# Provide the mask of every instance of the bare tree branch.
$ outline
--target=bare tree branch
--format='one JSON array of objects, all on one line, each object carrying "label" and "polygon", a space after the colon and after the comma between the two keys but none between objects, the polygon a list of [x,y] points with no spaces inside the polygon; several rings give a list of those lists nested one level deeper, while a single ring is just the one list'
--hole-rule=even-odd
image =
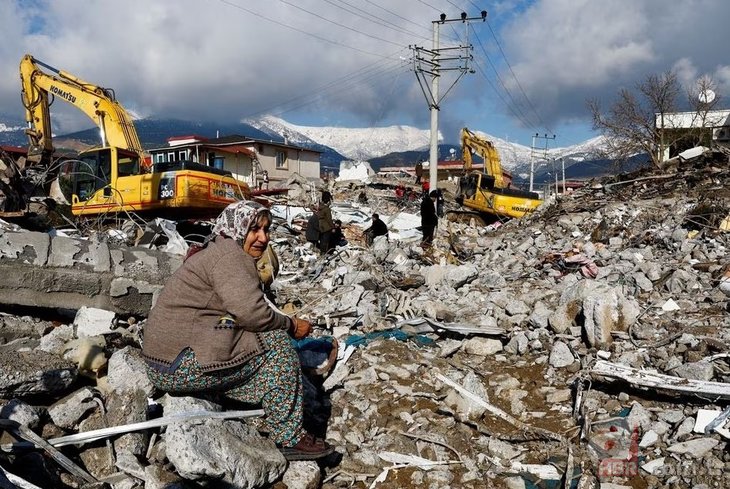
[{"label": "bare tree branch", "polygon": [[654,166],[659,167],[669,147],[674,149],[691,144],[696,145],[711,139],[711,128],[713,124],[708,115],[717,104],[717,97],[713,98],[715,84],[710,77],[704,77],[699,80],[695,91],[687,91],[689,106],[693,111],[683,114],[691,119],[690,129],[686,127],[686,116],[683,122],[676,116],[682,91],[676,75],[672,70],[659,74],[650,75],[633,90],[625,89],[620,90],[614,103],[605,112],[597,100],[593,99],[585,102],[592,116],[593,129],[601,132],[607,139],[607,153],[610,158],[620,163],[639,153],[648,153]]}]

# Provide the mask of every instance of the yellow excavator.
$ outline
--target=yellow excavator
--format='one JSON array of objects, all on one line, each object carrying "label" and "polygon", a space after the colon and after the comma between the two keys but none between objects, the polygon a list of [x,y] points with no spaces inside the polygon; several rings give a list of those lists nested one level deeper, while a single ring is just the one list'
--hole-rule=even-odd
[{"label": "yellow excavator", "polygon": [[[250,196],[250,190],[246,183],[233,178],[229,172],[193,162],[183,162],[169,171],[147,171],[144,167],[144,153],[131,117],[116,99],[113,90],[96,86],[27,55],[20,61],[20,74],[27,125],[26,133],[29,139],[28,162],[49,169],[51,174],[58,174],[61,190],[70,202],[72,213],[76,215],[95,215],[120,212],[148,213],[152,210],[156,216],[213,216],[230,203]],[[101,146],[84,151],[76,159],[65,162],[60,169],[54,167],[50,107],[54,99],[60,99],[79,109],[95,122],[101,133]]]},{"label": "yellow excavator", "polygon": [[[500,158],[496,149],[490,141],[475,134],[467,128],[462,128],[461,135],[462,156],[464,164],[465,175],[459,179],[455,199],[459,204],[492,218],[520,218],[529,213],[533,212],[542,202],[537,193],[511,188],[505,181]],[[478,154],[484,161],[484,172],[472,171],[473,165],[473,153]]]}]

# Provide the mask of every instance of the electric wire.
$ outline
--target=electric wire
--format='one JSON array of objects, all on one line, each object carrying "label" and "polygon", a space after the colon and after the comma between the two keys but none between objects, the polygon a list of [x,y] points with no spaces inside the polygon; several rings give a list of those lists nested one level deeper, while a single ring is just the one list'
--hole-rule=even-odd
[{"label": "electric wire", "polygon": [[527,123],[520,114],[516,112],[511,104],[507,101],[484,71],[484,69],[478,61],[475,61],[475,65],[478,69],[478,71],[487,82],[498,97],[511,113],[527,127],[531,127],[531,124]]},{"label": "electric wire", "polygon": [[280,114],[286,113],[314,103],[318,100],[317,96],[322,92],[338,93],[382,76],[388,75],[394,72],[399,72],[406,64],[402,62],[395,65],[367,70],[357,70],[362,73],[356,72],[328,83],[316,90],[290,99],[282,103],[245,115],[244,118],[253,117],[267,113]]},{"label": "electric wire", "polygon": [[370,38],[398,46],[400,46],[403,44],[393,41],[370,34],[351,27],[330,19],[290,2],[286,0],[279,0],[280,2],[302,11],[308,14],[332,24],[349,30],[356,33],[363,35]]},{"label": "electric wire", "polygon": [[[405,29],[381,17],[375,15],[369,12],[343,0],[336,0],[339,2],[351,8],[363,13],[363,14],[358,13],[335,3],[333,0],[322,0],[336,7],[366,20],[398,32],[414,36],[420,39],[424,39],[428,40],[429,38],[417,33]],[[425,27],[421,26],[424,29],[428,31]],[[370,18],[366,17],[365,15],[372,17]]]},{"label": "electric wire", "polygon": [[508,68],[521,92],[528,104],[540,123],[548,132],[553,133],[553,132],[544,121],[538,112],[530,99],[527,95],[520,82],[513,70],[499,41],[491,25],[487,19],[486,23],[494,39],[497,46],[503,57]]},{"label": "electric wire", "polygon": [[510,91],[506,86],[499,73],[489,56],[477,32],[472,27],[472,31],[478,43],[485,58],[494,72],[500,85],[509,98],[516,109],[522,116],[517,118],[528,127],[536,130],[537,125],[527,117],[520,106],[515,99]]},{"label": "electric wire", "polygon": [[[288,108],[275,111],[276,114],[283,114],[298,109],[316,102],[316,99],[311,101],[307,101],[297,105]],[[342,92],[347,90],[348,98],[352,91],[348,90],[351,86],[343,86],[332,92],[329,94],[335,96]],[[366,79],[362,80],[362,82],[368,81],[375,77],[374,75]],[[390,71],[395,71],[400,67],[395,67],[390,69]],[[362,83],[359,83],[355,85],[362,85]]]},{"label": "electric wire", "polygon": [[424,5],[425,5],[438,12],[441,13],[444,11],[430,4],[423,0],[416,0],[419,2]]},{"label": "electric wire", "polygon": [[372,52],[365,50],[337,41],[329,39],[288,24],[279,21],[268,17],[228,0],[220,0],[218,1],[229,6],[246,12],[260,18],[295,31],[325,42],[366,54],[382,58],[386,58],[381,54]]},{"label": "electric wire", "polygon": [[300,101],[327,91],[335,87],[348,87],[353,84],[357,83],[360,79],[364,80],[368,80],[380,74],[385,74],[393,69],[394,66],[374,66],[370,65],[327,83],[308,93],[293,97],[268,109],[250,114],[249,117],[260,114],[277,107],[286,106]]},{"label": "electric wire", "polygon": [[393,16],[405,21],[411,24],[418,26],[418,27],[430,32],[428,28],[422,26],[422,25],[408,19],[378,4],[371,0],[364,0],[368,3],[388,13]]}]

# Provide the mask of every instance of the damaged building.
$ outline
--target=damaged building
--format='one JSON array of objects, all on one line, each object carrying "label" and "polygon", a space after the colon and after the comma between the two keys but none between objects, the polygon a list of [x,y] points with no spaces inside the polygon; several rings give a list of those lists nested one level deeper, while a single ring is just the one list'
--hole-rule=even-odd
[{"label": "damaged building", "polygon": [[[730,271],[728,260],[730,213],[728,156],[708,150],[680,162],[668,173],[644,172],[591,182],[572,193],[548,200],[529,217],[482,226],[462,214],[447,191],[446,216],[440,219],[432,248],[422,248],[418,202],[395,197],[396,179],[374,177],[368,182],[330,182],[333,216],[342,221],[347,244],[322,257],[303,237],[313,198],[322,190],[301,178],[288,180],[289,199],[269,202],[275,219],[271,239],[281,267],[271,290],[280,309],[309,318],[315,325],[314,336],[333,336],[339,341],[339,357],[331,370],[305,380],[305,417],[337,450],[322,461],[286,462],[270,440],[258,433],[261,409],[193,397],[173,397],[156,391],[147,378],[140,355],[146,316],[167,278],[182,262],[185,250],[173,231],[122,234],[113,229],[31,231],[5,221],[0,231],[0,425],[0,487],[117,488],[271,487],[280,488],[408,487],[595,488],[724,487],[730,483],[730,458],[727,451],[730,390],[729,329]],[[366,247],[363,233],[375,211],[390,230]]]}]

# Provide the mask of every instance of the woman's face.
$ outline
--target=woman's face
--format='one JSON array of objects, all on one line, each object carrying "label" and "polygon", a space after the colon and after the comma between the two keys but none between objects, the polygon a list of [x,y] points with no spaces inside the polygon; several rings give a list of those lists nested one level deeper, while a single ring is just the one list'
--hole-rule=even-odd
[{"label": "woman's face", "polygon": [[260,258],[266,249],[270,238],[270,228],[271,222],[269,218],[261,215],[252,225],[247,235],[243,245],[244,251],[256,259]]}]

